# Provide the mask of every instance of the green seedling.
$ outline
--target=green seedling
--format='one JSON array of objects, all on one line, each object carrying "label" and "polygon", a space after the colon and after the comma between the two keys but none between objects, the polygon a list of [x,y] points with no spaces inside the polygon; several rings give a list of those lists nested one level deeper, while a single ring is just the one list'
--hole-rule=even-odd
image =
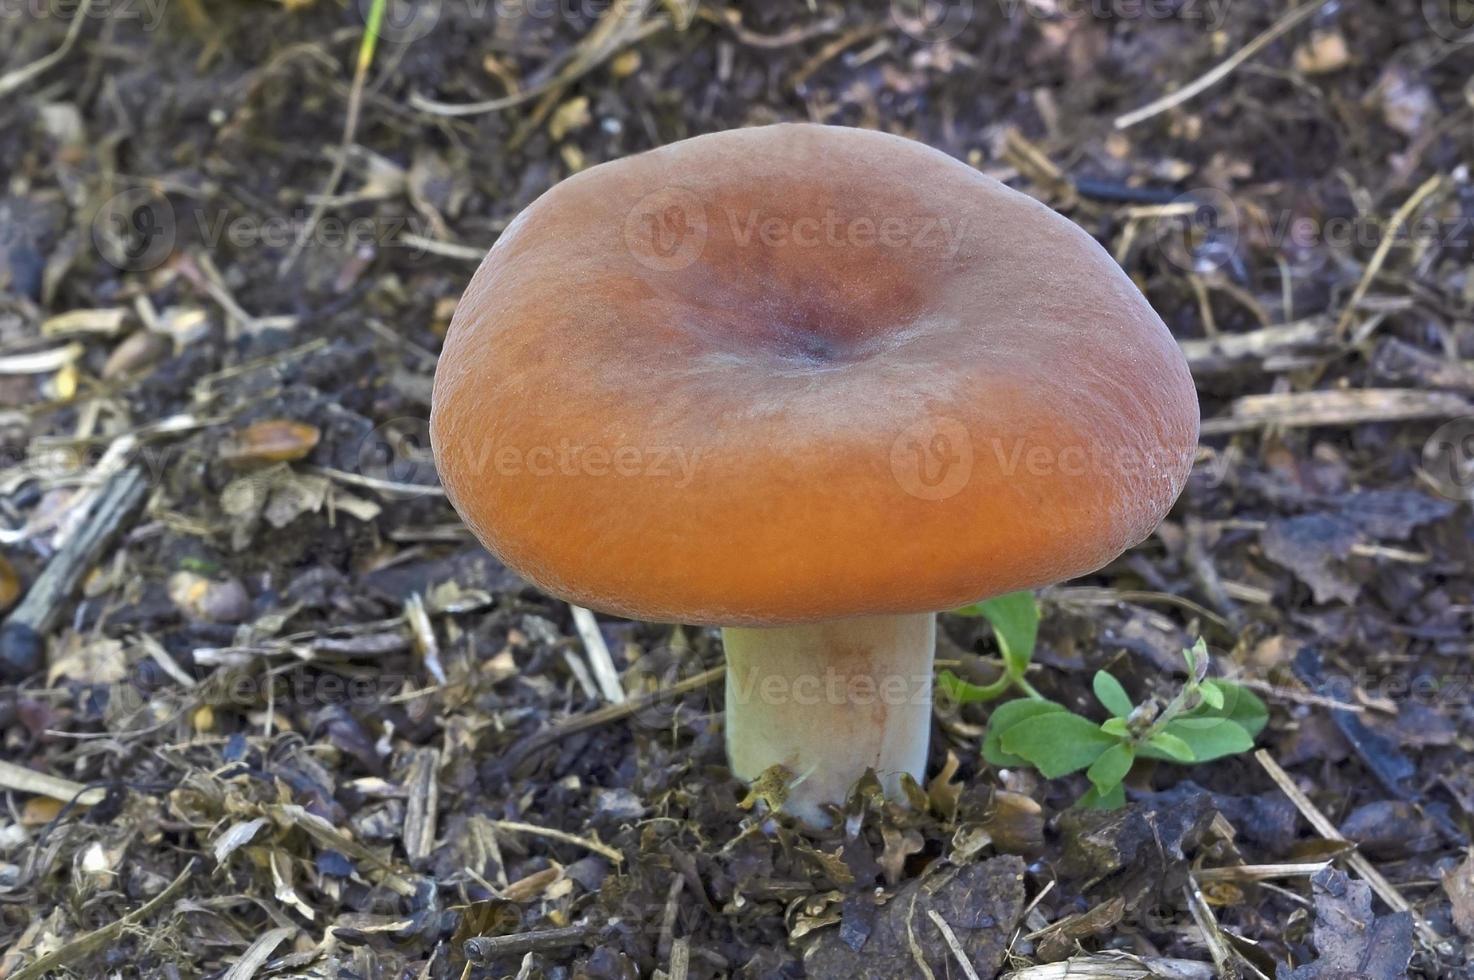
[{"label": "green seedling", "polygon": [[1032,698],[1042,700],[1042,696],[1030,685],[1025,676],[1036,646],[1040,612],[1036,599],[1031,592],[1017,592],[982,601],[953,611],[955,615],[986,618],[991,626],[1003,657],[1004,673],[997,681],[985,686],[975,685],[961,679],[950,671],[943,671],[936,681],[943,694],[959,704],[992,701],[1015,688]]},{"label": "green seedling", "polygon": [[1267,721],[1267,708],[1257,696],[1242,686],[1225,680],[1207,678],[1209,656],[1203,639],[1184,652],[1189,678],[1165,707],[1151,701],[1136,705],[1116,678],[1102,669],[1093,678],[1093,693],[1111,717],[1099,724],[1043,697],[1023,678],[1034,650],[1039,614],[1033,595],[1018,592],[959,610],[962,615],[982,615],[992,624],[1004,659],[1004,675],[988,686],[972,685],[945,671],[937,682],[944,692],[963,703],[993,700],[1015,686],[1029,697],[1005,703],[992,711],[982,753],[993,766],[1032,767],[1051,780],[1084,769],[1093,786],[1077,801],[1077,806],[1112,809],[1125,804],[1123,782],[1138,757],[1183,764],[1203,763],[1250,750]]}]

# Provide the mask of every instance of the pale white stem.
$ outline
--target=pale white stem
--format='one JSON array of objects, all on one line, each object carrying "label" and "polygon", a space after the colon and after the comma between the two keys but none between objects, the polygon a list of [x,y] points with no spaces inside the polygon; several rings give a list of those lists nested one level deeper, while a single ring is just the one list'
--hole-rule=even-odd
[{"label": "pale white stem", "polygon": [[727,661],[726,700],[726,740],[731,767],[738,776],[752,781],[773,765],[784,765],[796,778],[784,809],[811,823],[826,823],[822,804],[841,804],[867,769],[874,769],[888,795],[897,796],[903,772],[922,782],[930,732],[935,616],[931,613],[857,618],[800,626],[769,628],[726,628],[723,632]]}]

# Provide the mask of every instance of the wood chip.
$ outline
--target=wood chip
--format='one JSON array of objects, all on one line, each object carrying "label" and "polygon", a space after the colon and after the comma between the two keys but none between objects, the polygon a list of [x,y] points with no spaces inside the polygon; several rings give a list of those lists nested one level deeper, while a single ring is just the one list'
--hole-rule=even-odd
[{"label": "wood chip", "polygon": [[1409,389],[1349,389],[1245,396],[1234,401],[1229,415],[1206,420],[1202,424],[1203,435],[1224,434],[1272,426],[1291,428],[1322,426],[1349,426],[1367,423],[1460,417],[1474,413],[1474,402],[1454,393]]},{"label": "wood chip", "polygon": [[115,335],[120,332],[128,316],[128,311],[123,308],[106,308],[102,309],[75,309],[47,318],[41,325],[42,336],[52,336],[81,333],[90,334]]},{"label": "wood chip", "polygon": [[407,801],[402,837],[406,853],[412,863],[422,861],[430,855],[435,843],[438,808],[438,777],[439,752],[430,748],[422,748],[414,752],[405,781]]},{"label": "wood chip", "polygon": [[594,678],[604,699],[615,704],[622,703],[627,699],[607,645],[600,630],[595,616],[590,610],[576,605],[571,605],[572,613],[576,628],[585,646]]},{"label": "wood chip", "polygon": [[10,762],[0,761],[0,787],[10,790],[45,796],[64,803],[74,801],[85,806],[92,806],[102,801],[106,791],[101,788],[87,788],[82,784],[63,778],[37,772]]},{"label": "wood chip", "polygon": [[[1345,842],[1344,838],[1337,829],[1265,749],[1254,752],[1254,757],[1318,833],[1329,841]],[[1347,862],[1355,872],[1367,882],[1376,893],[1393,911],[1410,913],[1420,936],[1432,945],[1441,939],[1424,918],[1372,864],[1366,856],[1356,851],[1348,853]]]}]

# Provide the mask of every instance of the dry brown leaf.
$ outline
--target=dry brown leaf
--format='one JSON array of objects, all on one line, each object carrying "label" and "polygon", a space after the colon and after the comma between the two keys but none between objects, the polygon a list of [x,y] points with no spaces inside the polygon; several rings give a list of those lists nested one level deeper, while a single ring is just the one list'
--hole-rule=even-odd
[{"label": "dry brown leaf", "polygon": [[932,809],[949,822],[955,818],[964,784],[954,779],[960,767],[960,761],[954,752],[949,749],[943,767],[927,785],[927,792]]},{"label": "dry brown leaf", "polygon": [[221,447],[221,458],[235,465],[253,465],[304,459],[316,446],[320,439],[320,430],[311,424],[282,419],[270,419],[254,423],[236,433],[230,441]]},{"label": "dry brown leaf", "polygon": [[144,371],[162,360],[170,352],[171,344],[165,337],[146,329],[137,331],[126,338],[111,352],[101,371],[101,378],[108,379],[123,377]]},{"label": "dry brown leaf", "polygon": [[33,827],[45,825],[56,819],[64,805],[63,802],[49,797],[37,796],[27,800],[21,810],[21,825]]},{"label": "dry brown leaf", "polygon": [[529,902],[540,896],[562,876],[562,867],[556,865],[533,873],[508,885],[503,891],[503,897],[508,901],[524,903]]},{"label": "dry brown leaf", "polygon": [[20,578],[13,566],[4,556],[0,556],[0,611],[6,610],[14,604],[20,596],[22,590]]}]

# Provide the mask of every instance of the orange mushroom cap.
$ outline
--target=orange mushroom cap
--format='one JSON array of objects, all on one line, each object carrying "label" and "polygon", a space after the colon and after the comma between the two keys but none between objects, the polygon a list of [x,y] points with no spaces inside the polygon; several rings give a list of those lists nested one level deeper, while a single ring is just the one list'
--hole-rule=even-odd
[{"label": "orange mushroom cap", "polygon": [[923,144],[876,132],[811,125],[774,125],[700,136],[579,173],[542,195],[509,225],[474,276],[455,313],[435,378],[430,434],[449,498],[478,537],[508,565],[553,595],[630,618],[723,625],[782,625],[862,615],[934,611],[1091,572],[1150,534],[1183,488],[1195,451],[1200,413],[1185,359],[1161,320],[1108,254],[1081,229],[1036,201]]}]

